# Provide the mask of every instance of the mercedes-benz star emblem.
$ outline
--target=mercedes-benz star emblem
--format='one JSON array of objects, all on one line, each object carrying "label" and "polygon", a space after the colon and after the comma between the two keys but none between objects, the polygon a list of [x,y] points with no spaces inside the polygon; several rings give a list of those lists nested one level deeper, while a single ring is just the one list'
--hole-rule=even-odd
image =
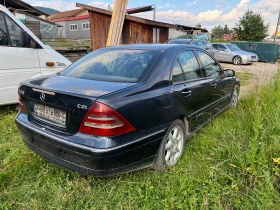
[{"label": "mercedes-benz star emblem", "polygon": [[45,94],[43,93],[41,93],[40,96],[41,101],[45,101]]}]

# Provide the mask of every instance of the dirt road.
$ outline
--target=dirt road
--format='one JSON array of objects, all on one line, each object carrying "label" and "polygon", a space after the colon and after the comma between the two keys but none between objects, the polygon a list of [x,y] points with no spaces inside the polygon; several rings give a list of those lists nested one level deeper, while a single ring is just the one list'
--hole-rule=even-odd
[{"label": "dirt road", "polygon": [[236,71],[237,72],[247,72],[253,74],[252,78],[250,78],[248,83],[245,85],[241,85],[240,93],[240,97],[242,97],[248,93],[252,92],[256,87],[261,86],[270,82],[271,80],[277,72],[279,67],[280,67],[280,64],[274,64],[268,63],[259,62],[249,65],[236,65],[225,63],[221,63],[224,69],[232,69]]}]

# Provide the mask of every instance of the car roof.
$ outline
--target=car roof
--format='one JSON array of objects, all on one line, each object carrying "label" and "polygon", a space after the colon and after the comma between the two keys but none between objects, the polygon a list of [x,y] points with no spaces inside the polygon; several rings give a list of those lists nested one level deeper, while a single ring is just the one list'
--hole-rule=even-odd
[{"label": "car roof", "polygon": [[218,42],[216,43],[211,43],[214,44],[223,44],[221,45],[228,44],[232,44],[230,43],[222,43]]},{"label": "car roof", "polygon": [[118,49],[123,50],[127,49],[132,50],[144,50],[159,51],[175,50],[174,49],[180,50],[186,48],[192,49],[198,47],[186,44],[132,44],[130,45],[123,45],[113,46],[102,48],[100,48],[105,50],[108,49]]}]

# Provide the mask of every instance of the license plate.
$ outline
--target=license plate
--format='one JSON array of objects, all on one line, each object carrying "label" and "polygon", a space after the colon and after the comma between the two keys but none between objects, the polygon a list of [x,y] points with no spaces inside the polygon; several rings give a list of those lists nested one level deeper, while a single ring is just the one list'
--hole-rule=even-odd
[{"label": "license plate", "polygon": [[61,125],[65,126],[66,124],[66,119],[67,113],[66,111],[40,104],[34,103],[34,114],[35,116],[44,120],[47,120],[58,124]]}]

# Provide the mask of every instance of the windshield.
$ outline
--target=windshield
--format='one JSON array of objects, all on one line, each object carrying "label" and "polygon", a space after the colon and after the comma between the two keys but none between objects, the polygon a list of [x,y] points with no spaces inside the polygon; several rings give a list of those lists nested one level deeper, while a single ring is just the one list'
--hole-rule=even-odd
[{"label": "windshield", "polygon": [[75,63],[67,69],[60,74],[63,76],[74,77],[83,79],[103,81],[114,82],[137,83],[144,79],[149,72],[158,57],[160,53],[155,51],[135,50],[124,50],[100,49],[102,50],[97,50],[91,53]]},{"label": "windshield", "polygon": [[237,45],[229,44],[224,44],[232,51],[241,51],[241,49],[236,46]]}]

